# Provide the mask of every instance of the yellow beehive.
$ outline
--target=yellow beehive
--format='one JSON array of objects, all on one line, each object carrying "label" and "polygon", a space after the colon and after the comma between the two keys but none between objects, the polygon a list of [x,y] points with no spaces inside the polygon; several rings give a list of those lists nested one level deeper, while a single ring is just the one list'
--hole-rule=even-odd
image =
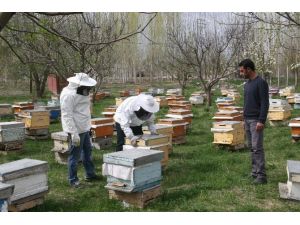
[{"label": "yellow beehive", "polygon": [[269,110],[268,115],[268,119],[272,121],[284,121],[290,118],[291,116],[291,111],[289,110]]},{"label": "yellow beehive", "polygon": [[[156,130],[158,134],[160,134],[165,135],[169,137],[168,148],[169,148],[168,151],[170,154],[172,151],[172,141],[173,127],[171,125],[167,125],[158,124],[154,125],[156,126]],[[143,127],[143,133],[145,134],[149,134],[151,133],[148,128],[149,127]]]},{"label": "yellow beehive", "polygon": [[160,107],[168,106],[168,102],[165,96],[157,96],[155,97],[155,101],[157,101],[159,103]]},{"label": "yellow beehive", "polygon": [[23,111],[18,115],[22,120],[25,124],[25,127],[31,129],[37,129],[48,128],[50,124],[50,118],[49,111],[43,110],[26,110],[24,111]]},{"label": "yellow beehive", "polygon": [[213,143],[217,144],[236,145],[243,144],[245,141],[245,134],[243,122],[233,121],[223,121],[221,122],[217,122],[213,123],[213,128],[211,128],[211,130],[214,134],[214,139]]}]

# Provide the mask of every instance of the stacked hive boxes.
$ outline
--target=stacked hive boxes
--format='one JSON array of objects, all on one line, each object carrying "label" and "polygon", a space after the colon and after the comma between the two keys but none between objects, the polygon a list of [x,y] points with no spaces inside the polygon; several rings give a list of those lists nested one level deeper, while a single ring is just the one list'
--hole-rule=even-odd
[{"label": "stacked hive boxes", "polygon": [[223,107],[234,106],[235,103],[232,97],[224,97],[220,98],[217,98],[216,102],[218,109],[222,109],[225,108]]},{"label": "stacked hive boxes", "polygon": [[168,102],[166,98],[166,96],[156,96],[155,98],[155,102],[156,101],[159,103],[160,107],[168,106]]},{"label": "stacked hive boxes", "polygon": [[288,104],[286,100],[276,99],[270,99],[270,105],[269,109],[268,118],[270,122],[271,125],[276,125],[276,122],[285,122],[290,118],[291,114],[291,108],[289,104]]},{"label": "stacked hive boxes", "polygon": [[61,110],[59,105],[53,106],[54,105],[42,106],[37,109],[47,111],[49,112],[50,120],[50,122],[54,122],[59,120],[61,115]]},{"label": "stacked hive boxes", "polygon": [[31,102],[17,102],[13,105],[12,106],[14,113],[15,114],[17,114],[24,110],[29,110],[34,109],[34,104]]},{"label": "stacked hive boxes", "polygon": [[178,88],[176,89],[168,89],[166,93],[166,95],[170,96],[171,95],[182,95],[182,89]]},{"label": "stacked hive boxes", "polygon": [[[140,137],[137,141],[137,147],[138,147],[151,150],[159,150],[163,152],[164,154],[163,158],[161,162],[161,165],[165,167],[167,166],[169,157],[169,145],[170,143],[169,136],[160,134],[158,135],[144,134],[140,136]],[[129,147],[125,145],[131,145],[130,139],[128,139],[126,138],[124,147],[122,148],[125,149]]]},{"label": "stacked hive boxes", "polygon": [[14,185],[12,184],[5,184],[0,182],[0,212],[7,212],[8,210],[8,206],[9,202],[14,190]]},{"label": "stacked hive boxes", "polygon": [[23,111],[18,114],[18,119],[16,120],[20,120],[25,123],[25,128],[26,126],[25,133],[26,137],[32,139],[47,139],[49,136],[49,130],[50,120],[49,111],[44,110],[40,110],[36,109],[38,110],[27,110]]},{"label": "stacked hive boxes", "polygon": [[55,155],[55,159],[58,163],[62,164],[66,164],[68,163],[69,149],[68,134],[62,131],[58,132],[51,133],[51,138],[53,139],[54,143],[54,148],[51,150],[53,151]]},{"label": "stacked hive boxes", "polygon": [[182,119],[183,120],[187,123],[187,129],[191,127],[193,115],[192,111],[188,109],[173,109],[171,108],[165,116],[168,118]]},{"label": "stacked hive boxes", "polygon": [[203,105],[204,103],[204,96],[200,95],[192,95],[189,99],[190,103],[193,105]]},{"label": "stacked hive boxes", "polygon": [[234,89],[230,89],[229,91],[228,89],[227,97],[231,97],[235,102],[238,102],[239,101],[241,96],[239,92],[238,91]]},{"label": "stacked hive boxes", "polygon": [[289,125],[290,128],[291,126],[291,134],[293,141],[299,141],[300,139],[300,117],[296,118],[294,118],[290,120]]},{"label": "stacked hive boxes", "polygon": [[9,104],[0,104],[0,117],[3,116],[12,115],[12,106]]},{"label": "stacked hive boxes", "polygon": [[92,138],[94,147],[97,149],[104,149],[112,146],[112,138],[114,130],[114,122],[113,118],[95,118],[91,120]]},{"label": "stacked hive boxes", "polygon": [[[173,127],[170,125],[166,125],[156,124],[155,127],[156,125],[156,130],[158,134],[160,134],[165,135],[169,137],[168,148],[168,153],[170,154],[172,151],[172,141]],[[148,128],[149,127],[143,127],[143,133],[145,134],[149,134],[151,133]]]},{"label": "stacked hive boxes", "polygon": [[217,112],[216,112],[213,118],[216,122],[225,121],[243,121],[243,114],[240,112],[236,110],[225,110],[223,109]]},{"label": "stacked hive boxes", "polygon": [[295,88],[292,86],[290,86],[279,90],[279,93],[281,97],[287,97],[291,95],[295,92]]},{"label": "stacked hive boxes", "polygon": [[163,119],[159,119],[157,125],[168,125],[172,126],[173,131],[172,136],[172,143],[175,144],[181,144],[186,143],[186,126],[189,124],[185,122],[185,121],[181,119],[169,118],[165,118]]},{"label": "stacked hive boxes", "polygon": [[287,171],[288,179],[286,184],[282,183],[279,183],[279,187],[280,197],[285,199],[300,200],[300,161],[288,160],[287,161]]},{"label": "stacked hive boxes", "polygon": [[25,138],[25,124],[22,122],[1,122],[0,125],[0,151],[4,151],[2,152],[6,153],[9,151],[18,150],[22,150]]},{"label": "stacked hive boxes", "polygon": [[113,116],[114,116],[117,109],[117,106],[113,105],[114,106],[110,106],[104,109],[104,111],[102,113],[103,116],[107,118],[113,118]]},{"label": "stacked hive boxes", "polygon": [[243,107],[235,106],[224,106],[223,108],[222,106],[222,111],[231,111],[235,110],[241,113],[242,115],[243,113]]},{"label": "stacked hive boxes", "polygon": [[183,109],[190,110],[192,109],[192,105],[189,101],[185,101],[181,100],[180,101],[172,102],[173,103],[168,103],[169,107],[172,109]]},{"label": "stacked hive boxes", "polygon": [[138,149],[139,148],[132,150],[126,150],[103,155],[103,161],[102,172],[104,176],[107,176],[107,185],[105,186],[109,191],[109,195],[110,199],[116,199],[128,204],[141,208],[145,207],[148,203],[150,201],[156,198],[160,195],[161,191],[160,182],[161,184],[161,166],[160,162],[163,157],[162,151]]},{"label": "stacked hive boxes", "polygon": [[44,161],[29,159],[23,159],[0,165],[0,182],[14,185],[14,192],[10,199],[9,208],[10,211],[22,211],[35,206],[43,203],[44,197],[48,191],[48,178],[47,174],[48,170],[48,163]]},{"label": "stacked hive boxes", "polygon": [[213,128],[211,128],[211,130],[214,134],[214,139],[213,143],[215,144],[222,145],[227,145],[237,149],[241,147],[244,147],[245,137],[244,125],[243,122],[237,121],[223,121],[221,122],[214,122],[213,124]]},{"label": "stacked hive boxes", "polygon": [[274,97],[274,96],[278,95],[279,92],[279,88],[275,87],[270,87],[269,90],[269,94],[270,98]]},{"label": "stacked hive boxes", "polygon": [[168,105],[175,103],[178,101],[180,101],[184,100],[184,96],[180,95],[169,95],[171,96],[167,96],[166,98]]}]

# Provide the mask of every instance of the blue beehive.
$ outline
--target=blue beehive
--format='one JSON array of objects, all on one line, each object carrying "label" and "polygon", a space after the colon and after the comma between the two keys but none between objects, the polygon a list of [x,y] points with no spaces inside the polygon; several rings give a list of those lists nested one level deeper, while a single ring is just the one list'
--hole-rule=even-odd
[{"label": "blue beehive", "polygon": [[135,192],[143,190],[160,184],[161,178],[161,166],[160,162],[163,157],[163,151],[149,150],[139,149],[137,150],[131,150],[111,153],[103,155],[103,175],[107,176],[107,183],[106,188],[126,192]]}]

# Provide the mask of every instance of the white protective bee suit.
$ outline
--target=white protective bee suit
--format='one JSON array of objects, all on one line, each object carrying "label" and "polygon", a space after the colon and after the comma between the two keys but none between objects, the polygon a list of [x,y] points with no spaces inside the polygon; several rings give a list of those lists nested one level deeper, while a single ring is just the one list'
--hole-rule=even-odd
[{"label": "white protective bee suit", "polygon": [[[119,123],[126,137],[130,139],[134,136],[132,129],[130,127],[140,126],[144,124],[146,124],[148,127],[151,133],[156,133],[156,127],[154,123],[155,118],[154,113],[159,111],[159,104],[155,101],[153,97],[148,95],[142,94],[139,95],[127,98],[121,104],[117,109],[115,114],[114,117],[115,122]],[[138,111],[141,107],[148,111],[149,112],[153,113],[150,118],[145,121],[140,119],[136,116],[135,111]]]}]

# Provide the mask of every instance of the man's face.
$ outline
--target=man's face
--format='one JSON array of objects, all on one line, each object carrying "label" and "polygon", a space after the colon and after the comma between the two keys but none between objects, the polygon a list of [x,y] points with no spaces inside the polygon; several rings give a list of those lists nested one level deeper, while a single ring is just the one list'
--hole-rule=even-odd
[{"label": "man's face", "polygon": [[245,79],[249,79],[250,77],[250,69],[248,68],[244,68],[242,65],[239,69],[240,75],[241,76],[245,78]]}]

